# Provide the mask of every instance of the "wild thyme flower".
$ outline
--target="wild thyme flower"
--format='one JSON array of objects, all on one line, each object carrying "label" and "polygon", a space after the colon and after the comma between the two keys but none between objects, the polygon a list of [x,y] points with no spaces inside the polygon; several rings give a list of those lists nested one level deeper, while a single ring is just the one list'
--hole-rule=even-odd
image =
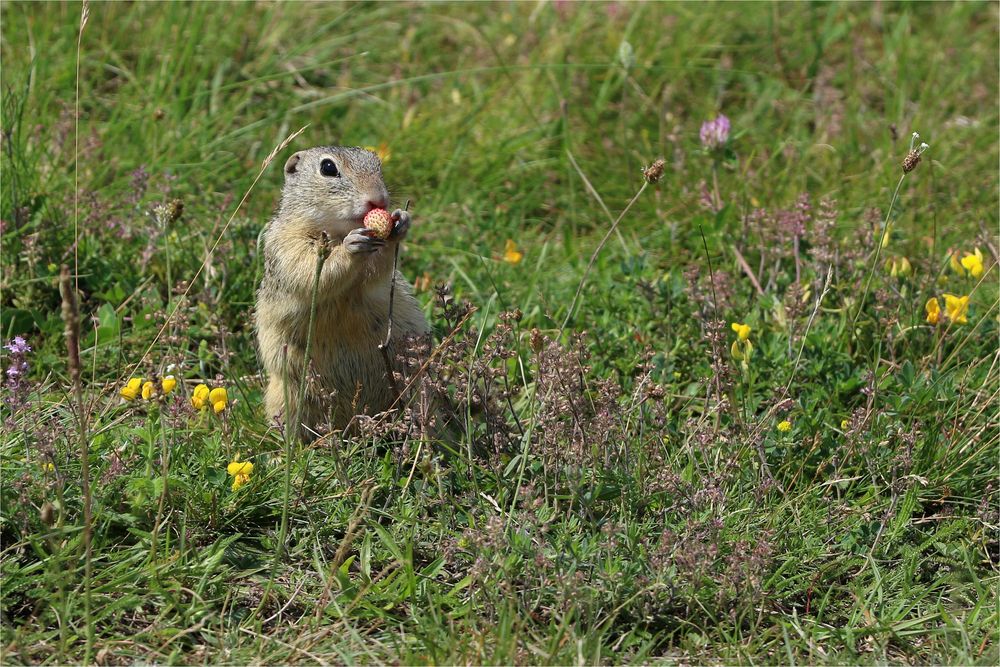
[{"label": "wild thyme flower", "polygon": [[27,343],[25,339],[21,336],[15,336],[11,341],[11,342],[4,346],[4,347],[10,351],[12,355],[18,355],[22,356],[33,350]]},{"label": "wild thyme flower", "polygon": [[714,119],[703,123],[700,130],[700,139],[703,146],[709,150],[716,150],[721,148],[727,143],[731,128],[729,119],[724,114],[720,114]]},{"label": "wild thyme flower", "polygon": [[8,404],[12,411],[16,411],[25,404],[28,391],[27,377],[30,367],[27,358],[28,353],[33,350],[23,337],[17,336],[4,346],[10,353],[9,364],[6,370],[6,386],[9,392]]}]

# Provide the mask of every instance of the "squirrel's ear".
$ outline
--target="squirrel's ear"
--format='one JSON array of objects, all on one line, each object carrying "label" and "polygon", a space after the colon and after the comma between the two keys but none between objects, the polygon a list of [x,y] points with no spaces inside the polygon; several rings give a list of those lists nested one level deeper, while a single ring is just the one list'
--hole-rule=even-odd
[{"label": "squirrel's ear", "polygon": [[284,172],[286,176],[296,173],[299,162],[301,158],[301,152],[295,152],[286,162],[284,168]]}]

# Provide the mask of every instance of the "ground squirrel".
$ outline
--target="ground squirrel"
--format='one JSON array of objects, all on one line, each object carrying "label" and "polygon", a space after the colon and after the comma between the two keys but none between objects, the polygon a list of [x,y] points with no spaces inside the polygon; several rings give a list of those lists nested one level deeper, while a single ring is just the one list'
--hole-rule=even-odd
[{"label": "ground squirrel", "polygon": [[410,228],[410,214],[398,209],[392,213],[393,227],[388,240],[377,239],[361,223],[369,210],[388,207],[389,199],[378,156],[364,148],[316,147],[295,153],[286,161],[280,206],[264,232],[264,276],[257,293],[256,326],[260,357],[269,379],[265,398],[267,416],[285,419],[295,411],[294,402],[305,367],[304,357],[318,244],[324,231],[332,240],[332,250],[321,271],[312,348],[311,378],[302,410],[302,424],[308,429],[328,422],[333,428],[343,428],[357,412],[374,413],[387,409],[395,399],[386,371],[385,359],[379,348],[387,333],[390,284],[395,281],[389,360],[404,337],[428,332],[428,324],[408,282],[393,269],[395,248]]}]

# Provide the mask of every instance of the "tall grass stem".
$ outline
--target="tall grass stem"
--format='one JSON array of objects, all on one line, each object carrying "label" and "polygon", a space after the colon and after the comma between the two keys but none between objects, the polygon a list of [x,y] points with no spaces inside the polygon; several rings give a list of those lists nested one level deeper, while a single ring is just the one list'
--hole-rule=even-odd
[{"label": "tall grass stem", "polygon": [[616,232],[620,223],[636,201],[637,201],[650,183],[644,181],[643,184],[614,221],[597,246],[591,256],[583,276],[582,276],[573,299],[568,310],[565,318],[559,330],[559,336],[561,336],[573,315],[582,292],[591,271],[601,251],[608,241],[612,234]]},{"label": "tall grass stem", "polygon": [[92,497],[90,485],[89,442],[87,416],[84,401],[81,377],[82,370],[80,358],[80,331],[79,308],[75,288],[70,278],[69,266],[62,265],[59,285],[62,298],[62,318],[64,322],[69,371],[72,385],[78,427],[79,449],[83,501],[84,597],[84,611],[86,627],[86,647],[85,662],[88,662],[92,651],[94,631],[91,615],[92,541]]},{"label": "tall grass stem", "polygon": [[852,336],[856,331],[856,327],[868,295],[870,290],[871,282],[879,260],[882,247],[888,231],[889,220],[906,174],[904,173],[900,177],[890,202],[890,205],[885,217],[882,227],[880,236],[875,249],[873,261],[870,267],[862,297],[858,304],[854,319],[852,323]]}]

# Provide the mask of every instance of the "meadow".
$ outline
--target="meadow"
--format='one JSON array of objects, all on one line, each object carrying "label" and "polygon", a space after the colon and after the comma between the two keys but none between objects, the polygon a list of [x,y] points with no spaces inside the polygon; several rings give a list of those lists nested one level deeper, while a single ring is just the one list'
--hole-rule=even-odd
[{"label": "meadow", "polygon": [[[207,3],[92,3],[35,3],[0,5],[2,76],[0,191],[0,324],[3,338],[0,461],[0,630],[3,664],[460,664],[997,664],[1000,660],[1000,459],[998,318],[998,15],[996,3]],[[395,205],[409,200],[414,222],[399,260],[435,328],[431,346],[408,351],[404,408],[308,443],[295,440],[266,420],[253,333],[254,291],[262,270],[258,239],[277,202],[284,160],[295,150],[322,144],[369,146],[380,153]],[[448,396],[460,409],[463,429],[435,434],[421,408],[427,391]]]}]

